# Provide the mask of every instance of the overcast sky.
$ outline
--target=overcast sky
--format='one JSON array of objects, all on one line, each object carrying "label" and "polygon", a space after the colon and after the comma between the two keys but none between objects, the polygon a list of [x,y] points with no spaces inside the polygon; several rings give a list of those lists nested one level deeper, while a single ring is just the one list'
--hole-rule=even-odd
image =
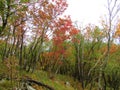
[{"label": "overcast sky", "polygon": [[100,18],[100,16],[104,16],[106,12],[106,10],[105,5],[107,0],[67,0],[69,5],[68,6],[67,10],[66,10],[65,14],[67,14],[71,15],[71,17],[73,21],[78,21],[83,23],[84,24],[91,23],[95,24],[99,22]]}]

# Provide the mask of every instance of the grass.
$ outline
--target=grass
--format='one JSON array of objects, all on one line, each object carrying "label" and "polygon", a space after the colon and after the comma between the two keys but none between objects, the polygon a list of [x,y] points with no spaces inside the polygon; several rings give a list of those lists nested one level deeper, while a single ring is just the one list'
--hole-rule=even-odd
[{"label": "grass", "polygon": [[[0,83],[0,90],[12,90],[13,87],[12,86],[10,81],[6,80],[2,80]],[[15,84],[14,83],[14,85],[15,85]]]},{"label": "grass", "polygon": [[[20,72],[20,76],[18,77],[23,77],[21,78],[26,77],[32,78],[32,79],[43,83],[52,87],[56,90],[83,90],[81,89],[74,89],[78,87],[75,85],[79,85],[78,88],[80,85],[77,81],[76,83],[72,77],[70,77],[62,75],[54,75],[54,78],[50,79],[49,77],[49,73],[44,71],[38,70],[36,71],[33,73],[27,73],[23,71]],[[12,86],[10,80],[4,80],[4,82],[0,81],[0,90],[11,90]],[[45,90],[47,89],[42,89],[44,88],[36,85],[32,86],[36,88],[36,90]],[[71,85],[66,85],[65,82],[69,82],[70,84]],[[15,83],[14,86],[12,87],[15,87]],[[18,83],[17,81],[16,83]]]},{"label": "grass", "polygon": [[[43,82],[43,83],[48,85],[52,87],[56,90],[75,90],[72,86],[71,82],[73,81],[73,78],[71,78],[67,76],[59,75],[55,75],[53,79],[50,79],[49,76],[48,72],[41,71],[37,71],[33,74],[31,74],[31,77],[41,82]],[[68,86],[64,83],[66,82],[69,82],[70,84],[70,86]]]},{"label": "grass", "polygon": [[[73,81],[75,80],[71,77],[63,75],[58,74],[54,75],[53,73],[46,72],[41,70],[37,70],[33,73],[28,73],[24,71],[20,71],[17,69],[16,68],[13,72],[13,76],[14,75],[14,73],[17,78],[22,78],[26,77],[25,78],[27,77],[32,78],[32,79],[43,83],[52,87],[56,90],[82,90],[81,87],[80,83],[77,81]],[[8,80],[4,79],[2,80],[4,81],[0,80],[0,90],[12,90],[12,88],[17,87],[15,86],[19,83],[17,81],[13,81],[13,85],[11,85],[11,80]],[[3,66],[3,64],[0,59],[0,75],[4,74],[5,75],[10,75],[11,71],[10,73],[4,64]],[[35,85],[33,86],[37,89],[35,90],[47,90],[42,88],[42,87]],[[65,83],[67,82],[71,85],[66,85]],[[55,78],[50,78],[51,75],[55,76],[53,77]],[[76,88],[78,89],[75,89]]]}]

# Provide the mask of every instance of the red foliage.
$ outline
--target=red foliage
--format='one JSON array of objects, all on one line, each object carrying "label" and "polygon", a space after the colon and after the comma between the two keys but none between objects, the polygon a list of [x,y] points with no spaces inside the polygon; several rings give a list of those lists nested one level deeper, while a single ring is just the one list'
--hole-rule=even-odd
[{"label": "red foliage", "polygon": [[72,28],[70,32],[71,37],[72,36],[77,35],[80,31],[78,29],[74,28]]},{"label": "red foliage", "polygon": [[55,22],[53,30],[53,41],[54,45],[58,45],[57,46],[61,44],[62,45],[63,44],[65,40],[69,39],[69,34],[67,33],[69,33],[72,26],[72,22],[70,18],[71,17],[66,17],[65,19],[59,18],[58,21]]},{"label": "red foliage", "polygon": [[[29,13],[31,18],[30,21],[34,27],[33,26],[32,31],[34,35],[34,37],[39,37],[48,38],[47,35],[48,37],[47,33],[48,34],[47,32],[51,32],[53,28],[56,21],[57,21],[57,17],[63,13],[66,9],[67,8],[67,4],[66,0],[51,0],[53,1],[45,0],[37,0],[39,1],[34,4],[31,4],[29,7]],[[31,21],[32,19],[32,23]]]}]

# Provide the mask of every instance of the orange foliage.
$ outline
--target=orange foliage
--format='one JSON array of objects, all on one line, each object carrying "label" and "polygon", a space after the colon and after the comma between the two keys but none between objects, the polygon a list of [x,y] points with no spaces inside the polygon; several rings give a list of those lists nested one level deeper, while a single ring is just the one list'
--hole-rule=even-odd
[{"label": "orange foliage", "polygon": [[110,50],[110,52],[111,54],[116,52],[118,49],[117,45],[113,44],[112,43]]},{"label": "orange foliage", "polygon": [[[110,48],[110,54],[115,53],[118,49],[118,48],[116,44],[112,44]],[[106,46],[102,48],[101,51],[103,52],[107,52],[107,46]]]},{"label": "orange foliage", "polygon": [[116,37],[120,37],[120,22],[119,22],[116,29],[115,36]]}]

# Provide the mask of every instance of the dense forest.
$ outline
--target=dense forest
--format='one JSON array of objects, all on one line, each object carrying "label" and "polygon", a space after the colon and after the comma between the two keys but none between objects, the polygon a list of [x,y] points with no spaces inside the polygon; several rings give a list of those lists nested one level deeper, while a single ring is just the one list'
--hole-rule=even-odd
[{"label": "dense forest", "polygon": [[85,27],[80,24],[72,21],[70,16],[65,16],[63,15],[68,6],[67,1],[65,0],[0,0],[0,90],[120,90],[120,20],[119,16],[120,6],[120,0],[107,0],[106,7],[107,13],[105,17],[101,18],[100,26],[92,24],[87,24]]}]

